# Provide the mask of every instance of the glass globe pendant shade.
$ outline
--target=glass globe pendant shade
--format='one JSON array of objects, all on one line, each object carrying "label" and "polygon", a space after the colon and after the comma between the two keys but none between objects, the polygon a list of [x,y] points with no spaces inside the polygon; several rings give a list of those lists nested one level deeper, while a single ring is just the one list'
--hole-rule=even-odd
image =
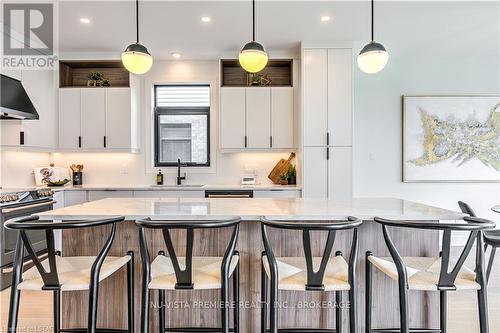
[{"label": "glass globe pendant shade", "polygon": [[138,43],[135,43],[128,46],[122,54],[121,59],[123,64],[128,71],[134,74],[144,74],[148,72],[152,66],[153,62],[153,59],[151,55],[148,51],[146,47]]},{"label": "glass globe pendant shade", "polygon": [[239,62],[242,68],[246,71],[250,73],[256,73],[264,69],[267,64],[268,60],[268,56],[264,49],[262,45],[254,41],[248,43],[244,46],[240,52],[239,57]]},{"label": "glass globe pendant shade", "polygon": [[357,62],[360,69],[364,72],[369,74],[373,74],[378,72],[382,70],[386,65],[388,63],[389,55],[388,53],[382,44],[374,42],[371,42],[364,47],[361,51],[357,58]]}]

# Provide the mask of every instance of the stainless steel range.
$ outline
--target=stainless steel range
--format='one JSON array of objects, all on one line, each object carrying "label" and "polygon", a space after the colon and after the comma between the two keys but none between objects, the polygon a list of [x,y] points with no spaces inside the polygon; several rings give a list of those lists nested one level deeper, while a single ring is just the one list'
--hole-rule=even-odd
[{"label": "stainless steel range", "polygon": [[[0,291],[10,286],[15,247],[18,236],[18,232],[4,228],[4,222],[13,218],[32,215],[45,211],[52,210],[54,202],[53,197],[54,192],[49,189],[41,189],[37,190],[12,192],[2,190],[0,194],[0,221],[1,225],[0,230],[0,268],[1,270]],[[44,231],[34,231],[29,233],[30,239],[32,240],[34,249],[37,253],[44,253],[47,248]]]}]

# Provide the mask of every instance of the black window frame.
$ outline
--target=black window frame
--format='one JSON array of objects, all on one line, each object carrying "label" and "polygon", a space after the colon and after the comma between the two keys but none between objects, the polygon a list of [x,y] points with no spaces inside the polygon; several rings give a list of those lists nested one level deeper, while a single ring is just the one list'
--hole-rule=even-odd
[{"label": "black window frame", "polygon": [[200,163],[181,161],[183,166],[194,167],[210,167],[211,163],[210,156],[210,136],[211,138],[210,129],[210,105],[207,107],[161,107],[157,106],[157,88],[162,87],[208,87],[210,92],[210,84],[155,84],[153,88],[154,92],[154,167],[177,167],[177,162],[160,162],[159,159],[160,154],[159,150],[160,148],[159,141],[159,117],[162,115],[207,115],[207,163]]}]

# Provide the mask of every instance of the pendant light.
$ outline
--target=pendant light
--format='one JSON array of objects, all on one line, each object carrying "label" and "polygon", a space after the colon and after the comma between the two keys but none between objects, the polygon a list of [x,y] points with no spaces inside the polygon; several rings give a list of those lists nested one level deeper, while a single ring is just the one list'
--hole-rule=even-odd
[{"label": "pendant light", "polygon": [[378,72],[382,70],[386,65],[389,59],[389,55],[383,45],[374,41],[374,0],[371,0],[371,42],[365,46],[361,51],[357,58],[357,62],[360,69],[364,72],[369,74],[373,74]]},{"label": "pendant light", "polygon": [[252,25],[253,29],[252,36],[252,41],[248,43],[244,46],[240,52],[239,57],[239,63],[243,69],[250,73],[255,73],[260,71],[266,67],[268,60],[268,56],[263,46],[259,43],[255,41],[255,0],[252,0],[252,15],[253,21]]},{"label": "pendant light", "polygon": [[146,47],[139,43],[139,5],[138,0],[136,0],[136,43],[130,44],[121,55],[121,59],[123,64],[128,71],[135,74],[143,74],[149,71],[152,66],[153,60],[152,56],[148,51]]}]

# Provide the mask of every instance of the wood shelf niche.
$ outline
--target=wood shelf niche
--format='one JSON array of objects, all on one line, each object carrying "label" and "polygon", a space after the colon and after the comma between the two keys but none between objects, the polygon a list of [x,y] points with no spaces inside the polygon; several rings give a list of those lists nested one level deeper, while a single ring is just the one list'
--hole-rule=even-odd
[{"label": "wood shelf niche", "polygon": [[72,61],[59,61],[59,87],[87,87],[88,75],[91,71],[97,71],[103,74],[104,77],[110,80],[111,87],[129,87],[130,83],[129,72],[124,67],[121,61],[117,60],[90,60],[76,61],[70,60]]},{"label": "wood shelf niche", "polygon": [[[269,79],[272,80],[269,86],[293,86],[293,59],[273,59],[268,61],[267,65],[259,74],[267,75]],[[248,86],[248,74],[240,65],[238,59],[223,59],[221,62],[221,85],[227,87],[243,87]]]}]

